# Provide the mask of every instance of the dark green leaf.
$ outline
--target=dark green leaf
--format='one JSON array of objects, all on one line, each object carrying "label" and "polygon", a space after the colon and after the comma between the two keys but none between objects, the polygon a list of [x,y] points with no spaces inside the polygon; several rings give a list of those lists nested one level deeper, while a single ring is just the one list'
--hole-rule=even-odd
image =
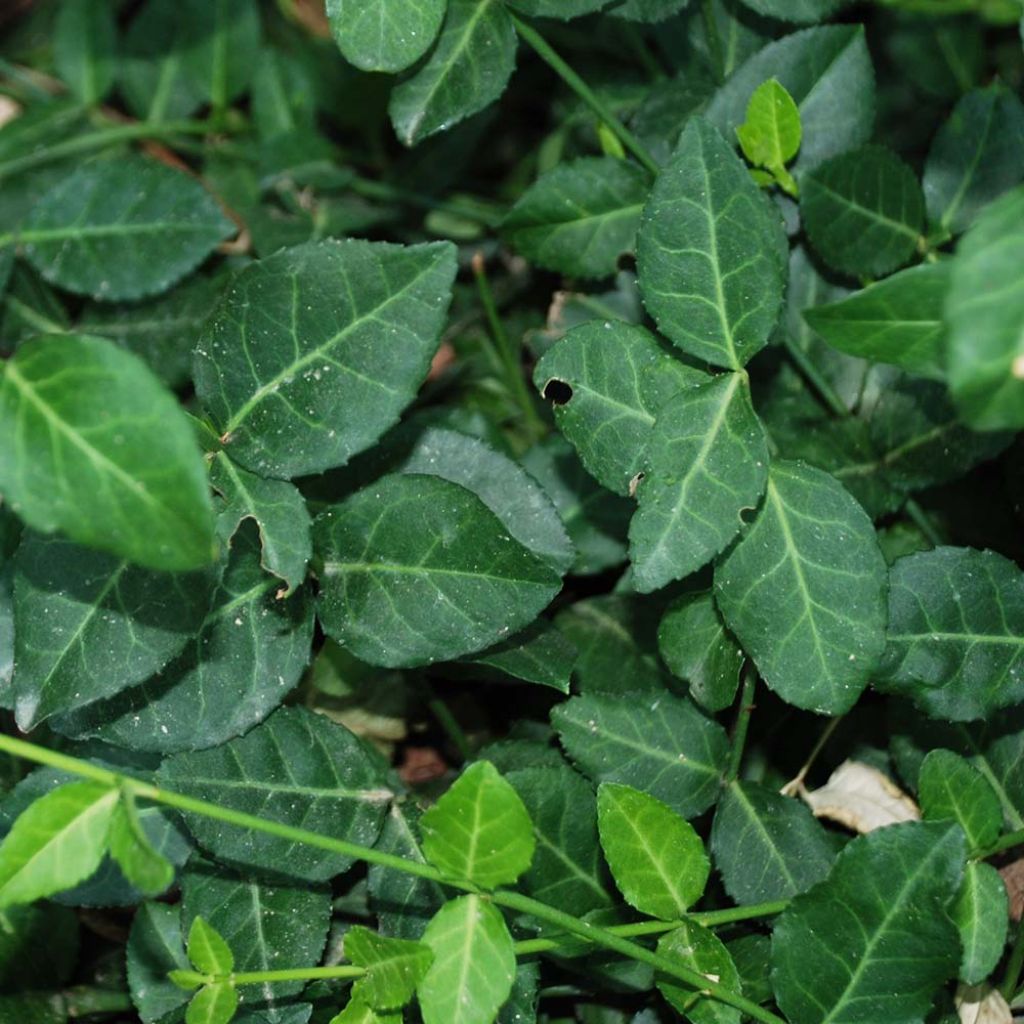
[{"label": "dark green leaf", "polygon": [[411,66],[429,49],[440,29],[446,10],[446,0],[374,0],[327,0],[327,14],[334,37],[343,55],[350,63],[364,70],[395,73]]},{"label": "dark green leaf", "polygon": [[11,906],[0,913],[0,991],[50,989],[64,984],[71,979],[78,961],[79,949],[79,922],[76,914],[68,908],[43,902],[35,904]]},{"label": "dark green leaf", "polygon": [[190,997],[167,978],[172,970],[187,970],[190,966],[185,953],[178,908],[159,903],[144,903],[134,917],[127,947],[127,976],[132,999],[144,1024],[154,1024],[183,1007]]},{"label": "dark green leaf", "polygon": [[188,76],[215,110],[220,110],[246,90],[256,69],[261,30],[259,7],[246,0],[181,0],[178,16],[187,28],[183,59]]},{"label": "dark green leaf", "polygon": [[[704,975],[712,977],[727,989],[742,995],[739,974],[727,949],[713,932],[693,922],[687,922],[660,939],[657,948],[658,953]],[[697,993],[673,980],[661,977],[657,986],[668,1002],[692,1024],[739,1024],[742,1015],[736,1008]]]},{"label": "dark green leaf", "polygon": [[472,663],[494,668],[511,677],[549,687],[565,694],[569,692],[571,677],[577,654],[576,648],[555,625],[540,619],[512,638],[482,652],[471,659]]},{"label": "dark green leaf", "polygon": [[116,32],[115,9],[105,0],[64,0],[60,6],[54,29],[54,56],[57,72],[76,97],[86,104],[92,105],[103,99],[113,84],[115,70]]},{"label": "dark green leaf", "polygon": [[999,963],[1005,946],[1009,921],[1009,901],[1005,884],[998,871],[990,865],[982,862],[972,862],[967,865],[961,889],[950,909],[950,914],[959,931],[963,951],[959,972],[960,979],[968,984],[977,984],[985,980]]},{"label": "dark green leaf", "polygon": [[850,3],[850,0],[742,0],[745,6],[763,16],[799,24],[814,23],[828,19]]},{"label": "dark green leaf", "polygon": [[1001,832],[1003,816],[998,797],[987,779],[977,767],[959,755],[948,750],[934,749],[923,760],[918,778],[918,794],[924,818],[928,820],[954,820],[964,829],[970,851],[982,850],[994,842]]},{"label": "dark green leaf", "polygon": [[595,12],[608,5],[611,0],[509,0],[509,5],[525,14],[533,16],[557,18],[566,20]]}]

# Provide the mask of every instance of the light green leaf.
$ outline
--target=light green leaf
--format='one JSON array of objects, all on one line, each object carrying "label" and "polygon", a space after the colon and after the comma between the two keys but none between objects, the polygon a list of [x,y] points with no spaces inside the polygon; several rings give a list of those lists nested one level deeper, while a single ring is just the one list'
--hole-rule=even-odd
[{"label": "light green leaf", "polygon": [[59,539],[27,534],[14,557],[15,670],[13,688],[18,726],[26,732],[55,713],[68,713],[150,677],[177,655],[199,628],[208,609],[213,585],[211,574],[167,574],[139,568],[122,559]]},{"label": "light green leaf", "polygon": [[648,794],[624,785],[603,782],[598,789],[598,821],[602,848],[617,885],[628,903],[643,914],[669,921],[679,920],[702,895],[709,876],[710,866],[703,842],[691,825],[665,804]]},{"label": "light green leaf", "polygon": [[1002,830],[1003,816],[999,800],[991,784],[977,767],[956,753],[943,749],[935,749],[928,753],[922,762],[918,778],[918,794],[924,818],[928,820],[954,820],[962,827],[967,837],[969,850],[973,852],[984,849],[997,840]]},{"label": "light green leaf", "polygon": [[473,664],[491,667],[510,677],[549,687],[568,695],[577,649],[557,627],[543,619],[539,619],[512,638],[484,651],[470,659]]},{"label": "light green leaf", "polygon": [[1019,183],[1024,175],[1024,107],[1018,97],[998,80],[985,88],[972,90],[963,96],[933,140],[924,169],[923,187],[930,220],[956,234],[968,227],[982,207]]},{"label": "light green leaf", "polygon": [[354,926],[345,933],[344,950],[346,958],[356,965],[367,969],[366,975],[355,983],[352,994],[375,1009],[392,1010],[405,1006],[412,998],[433,960],[432,949],[422,943],[382,936],[362,926]]},{"label": "light green leaf", "polygon": [[74,782],[59,786],[33,802],[16,820],[0,847],[0,908],[15,904],[32,902],[70,888],[95,873],[106,851],[110,825],[119,796],[119,791],[95,782]]},{"label": "light green leaf", "polygon": [[799,150],[802,134],[799,109],[785,87],[773,78],[764,82],[753,92],[748,103],[745,122],[735,130],[744,156],[755,166],[764,167],[778,174],[796,155]]},{"label": "light green leaf", "polygon": [[168,974],[173,971],[191,969],[185,951],[178,907],[162,903],[146,902],[138,910],[133,919],[126,952],[128,985],[132,1000],[144,1024],[153,1024],[184,1006],[189,998],[188,994],[168,979]]},{"label": "light green leaf", "polygon": [[715,573],[715,597],[726,623],[755,662],[766,683],[789,703],[824,714],[842,714],[856,702],[885,647],[886,569],[870,519],[839,483],[823,472],[795,463],[776,461],[771,466],[765,501],[754,522]]},{"label": "light green leaf", "polygon": [[210,500],[205,470],[192,429],[176,400],[137,358],[104,340],[81,336],[44,336],[22,346],[4,365],[0,385],[0,435],[14,440],[0,449],[0,488],[16,513],[40,532],[62,531],[79,543],[102,548],[151,569],[190,570],[211,562],[214,554]]},{"label": "light green leaf", "polygon": [[126,794],[117,807],[110,825],[109,840],[109,852],[129,883],[145,895],[155,896],[165,891],[174,882],[175,872],[173,864],[154,848],[144,829],[133,800]]},{"label": "light green leaf", "polygon": [[992,865],[982,862],[970,862],[967,866],[960,891],[950,909],[950,914],[960,933],[962,956],[958,977],[967,984],[977,984],[985,980],[998,965],[1006,943],[1010,909],[1006,886],[999,872]]},{"label": "light green leaf", "polygon": [[228,1024],[234,1017],[238,1007],[239,999],[236,989],[230,983],[220,983],[206,986],[199,990],[190,1002],[185,1015],[185,1024]]},{"label": "light green leaf", "polygon": [[[455,270],[454,249],[448,242],[408,247],[350,239],[297,246],[249,265],[236,277],[197,345],[194,367],[197,393],[223,436],[226,450],[232,459],[260,475],[290,477],[344,464],[353,455],[373,444],[397,419],[426,377],[443,326]],[[378,358],[382,346],[389,358]]]},{"label": "light green leaf", "polygon": [[[660,938],[657,947],[658,953],[706,976],[713,977],[721,986],[742,995],[742,987],[738,971],[727,949],[713,932],[689,921]],[[668,1003],[693,1024],[739,1024],[742,1015],[739,1010],[727,1004],[714,1000],[661,975],[656,984]]]},{"label": "light green leaf", "polygon": [[515,28],[502,0],[449,0],[448,10],[437,44],[426,62],[392,91],[389,111],[394,128],[401,142],[411,146],[436,133],[447,129],[489,105],[502,94],[514,69],[517,44]]},{"label": "light green leaf", "polygon": [[710,840],[711,851],[727,892],[737,903],[744,905],[786,899],[805,891],[828,875],[835,856],[835,845],[804,803],[754,782],[734,781],[725,790],[717,807]]},{"label": "light green leaf", "polygon": [[648,592],[690,575],[726,548],[742,529],[742,510],[757,508],[767,482],[769,457],[766,433],[752,406],[748,381],[744,373],[725,373],[677,394],[660,408],[646,449],[643,478],[636,490],[638,506],[629,530],[634,585],[639,592]]},{"label": "light green leaf", "polygon": [[612,782],[631,786],[659,799],[686,818],[696,817],[717,800],[721,775],[727,758],[728,742],[723,728],[703,716],[689,700],[667,693],[657,694],[623,692],[574,698],[552,709],[552,722],[568,755],[586,774],[598,782]]},{"label": "light green leaf", "polygon": [[830,159],[804,177],[801,186],[800,212],[805,229],[816,252],[833,268],[851,275],[880,276],[894,271],[909,261],[919,247],[924,220],[924,197],[915,175],[909,166],[891,152],[879,146],[866,146]]},{"label": "light green leaf", "polygon": [[738,369],[766,344],[780,313],[784,293],[786,245],[779,216],[750,177],[746,167],[714,127],[702,118],[692,118],[683,133],[674,155],[659,176],[646,205],[638,237],[638,274],[645,305],[663,333],[685,352],[715,365]]},{"label": "light green leaf", "polygon": [[880,689],[912,698],[929,716],[954,720],[985,719],[1000,709],[1024,701],[1024,575],[1014,562],[994,552],[962,548],[943,547],[898,559],[890,571],[888,644],[876,680]]},{"label": "light green leaf", "polygon": [[957,825],[913,822],[882,828],[854,839],[840,854],[828,879],[794,900],[778,920],[773,935],[773,982],[779,1007],[793,1024],[836,1024],[882,1019],[892,1024],[914,1024],[923,1020],[939,987],[955,974],[960,957],[958,933],[944,910],[957,892],[964,866],[964,837]]},{"label": "light green leaf", "polygon": [[831,17],[852,1],[850,0],[742,0],[743,4],[752,11],[763,16],[783,21],[804,24],[823,21]]},{"label": "light green leaf", "polygon": [[656,414],[667,400],[684,388],[704,379],[704,375],[671,357],[646,329],[613,321],[593,321],[573,328],[544,355],[534,370],[534,382],[541,394],[553,403],[556,424],[577,451],[584,466],[595,479],[618,494],[629,494],[637,474],[643,470],[645,452],[655,425]]},{"label": "light green leaf", "polygon": [[456,658],[485,648],[530,623],[557,593],[561,582],[552,568],[513,540],[495,515],[472,492],[438,477],[403,474],[385,477],[320,515],[314,527],[314,546],[321,561],[320,617],[326,631],[365,661],[390,667],[403,667]]},{"label": "light green leaf", "polygon": [[157,161],[131,157],[87,164],[57,184],[38,201],[16,237],[29,261],[49,282],[69,291],[105,300],[137,299],[164,292],[198,265],[221,242],[236,231],[210,194],[192,178]]},{"label": "light green leaf", "polygon": [[[163,762],[157,776],[172,790],[284,824],[344,837],[357,844],[372,845],[378,834],[391,792],[384,787],[378,764],[350,731],[302,708],[284,708],[242,738],[207,751],[178,755]],[[184,813],[185,821],[197,842],[219,860],[264,871],[279,872],[285,864],[289,875],[310,881],[323,881],[349,868],[352,859],[267,834],[234,827],[229,830],[202,815]]]},{"label": "light green leaf", "polygon": [[948,377],[953,396],[964,420],[979,430],[1018,429],[1024,424],[1024,294],[1020,287],[1020,268],[1024,255],[1024,188],[1018,188],[988,206],[961,240],[953,261],[951,283],[946,305]]},{"label": "light green leaf", "polygon": [[428,50],[439,32],[446,10],[446,0],[372,0],[328,0],[326,10],[333,36],[346,60],[362,70],[395,73],[410,67]]},{"label": "light green leaf", "polygon": [[736,641],[727,631],[710,592],[682,594],[668,606],[660,622],[658,633],[658,647],[662,659],[674,675],[688,682],[690,693],[694,700],[708,711],[717,712],[729,706],[735,697],[743,655]]},{"label": "light green leaf", "polygon": [[529,868],[536,846],[529,814],[515,790],[488,761],[481,761],[470,766],[441,798],[422,817],[423,851],[428,861],[450,878],[469,881],[486,889],[512,883]]},{"label": "light green leaf", "polygon": [[492,1024],[500,1008],[511,993],[516,967],[512,940],[500,912],[490,903],[475,895],[468,895],[445,904],[432,919],[422,940],[434,951],[434,961],[417,990],[424,1024]]},{"label": "light green leaf", "polygon": [[351,1000],[341,1012],[331,1019],[330,1024],[401,1024],[401,1014],[378,1014],[357,996]]},{"label": "light green leaf", "polygon": [[911,372],[938,379],[944,377],[943,309],[950,282],[950,267],[948,263],[935,263],[909,268],[838,301],[805,310],[804,316],[810,326],[830,345],[849,355],[872,361],[891,363]]},{"label": "light green leaf", "polygon": [[507,241],[525,257],[539,266],[576,277],[597,278],[613,275],[622,254],[633,252],[642,209],[650,187],[650,176],[634,163],[612,157],[587,157],[559,164],[539,178],[518,200],[502,222],[501,229]]},{"label": "light green leaf", "polygon": [[117,40],[116,11],[107,0],[65,0],[60,5],[53,31],[54,57],[57,73],[77,98],[87,105],[95,104],[102,100],[112,86],[114,80]]},{"label": "light green leaf", "polygon": [[218,931],[200,916],[194,917],[188,933],[187,950],[188,959],[198,972],[208,975],[228,975],[235,969],[235,960],[231,949]]}]

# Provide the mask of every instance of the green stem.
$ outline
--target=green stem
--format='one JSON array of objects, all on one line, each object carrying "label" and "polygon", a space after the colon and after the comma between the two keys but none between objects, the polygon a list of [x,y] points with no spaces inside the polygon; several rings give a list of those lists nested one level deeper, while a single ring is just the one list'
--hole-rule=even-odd
[{"label": "green stem", "polygon": [[366,974],[366,968],[353,965],[339,965],[327,967],[297,968],[268,971],[244,972],[233,973],[226,975],[206,975],[200,972],[185,970],[174,971],[174,980],[182,986],[199,987],[206,984],[226,982],[236,986],[246,986],[295,981],[338,980],[356,979]]},{"label": "green stem", "polygon": [[488,228],[496,228],[504,215],[498,205],[484,200],[463,201],[452,199],[440,199],[392,184],[357,176],[348,181],[348,186],[351,190],[368,199],[402,204],[429,211],[444,212],[479,224]]},{"label": "green stem", "polygon": [[1006,834],[1001,837],[992,844],[975,855],[974,859],[980,860],[987,859],[1007,850],[1020,845],[1024,845],[1024,830],[1017,830]]},{"label": "green stem", "polygon": [[737,779],[739,775],[751,717],[754,706],[752,702],[757,680],[757,672],[749,661],[744,670],[743,683],[732,740],[732,744],[726,780],[731,782]]},{"label": "green stem", "polygon": [[909,497],[904,504],[904,510],[908,517],[919,529],[933,547],[939,547],[943,542],[942,538],[936,529],[925,511],[915,499]]},{"label": "green stem", "polygon": [[642,165],[654,175],[659,173],[659,166],[645,146],[618,118],[575,71],[532,26],[514,14],[511,14],[517,33],[559,76],[576,94],[607,126]]},{"label": "green stem", "polygon": [[465,732],[445,701],[440,698],[431,684],[425,679],[421,679],[421,684],[427,699],[427,706],[451,743],[464,761],[469,760],[472,756],[472,747]]},{"label": "green stem", "polygon": [[1017,993],[1017,989],[1024,966],[1024,921],[1019,923],[1017,932],[1004,974],[1003,980],[999,987],[1001,993],[1009,1003]]},{"label": "green stem", "polygon": [[100,1015],[131,1013],[135,1008],[127,993],[83,986],[67,989],[63,994],[64,1009],[68,1017],[75,1019]]}]

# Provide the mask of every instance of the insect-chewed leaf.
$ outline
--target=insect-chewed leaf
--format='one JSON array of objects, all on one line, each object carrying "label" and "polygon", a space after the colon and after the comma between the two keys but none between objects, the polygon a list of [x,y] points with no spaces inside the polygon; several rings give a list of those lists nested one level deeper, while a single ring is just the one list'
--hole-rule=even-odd
[{"label": "insect-chewed leaf", "polygon": [[282,251],[248,266],[237,276],[208,322],[197,347],[194,366],[197,393],[224,437],[225,448],[231,458],[260,475],[290,478],[344,464],[351,456],[373,444],[395,422],[426,377],[448,307],[455,270],[454,248],[448,243],[402,246],[349,239],[303,245]]},{"label": "insect-chewed leaf", "polygon": [[395,73],[410,67],[429,49],[440,29],[447,5],[445,0],[328,0],[326,10],[334,37],[344,57],[355,66],[366,71]]},{"label": "insect-chewed leaf", "polygon": [[746,119],[736,130],[741,149],[748,161],[757,166],[779,171],[797,155],[801,140],[801,127],[799,110],[787,90],[775,79],[769,79],[755,90],[748,103]]},{"label": "insect-chewed leaf", "polygon": [[787,246],[780,218],[752,180],[743,162],[710,123],[700,117],[692,119],[682,134],[673,157],[660,174],[645,207],[638,239],[638,276],[644,303],[663,333],[684,352],[717,366],[738,369],[766,344],[780,314],[785,288]]},{"label": "insect-chewed leaf", "polygon": [[346,958],[356,965],[366,968],[367,974],[358,980],[352,989],[354,997],[361,998],[374,1009],[391,1010],[403,1007],[410,1001],[433,960],[433,953],[430,947],[422,943],[382,936],[362,926],[354,926],[345,933],[344,950]]},{"label": "insect-chewed leaf", "polygon": [[832,476],[799,464],[777,461],[772,463],[765,501],[751,527],[715,571],[715,596],[726,623],[757,665],[766,683],[788,702],[819,713],[838,714],[848,710],[858,698],[885,648],[886,567],[869,517]]},{"label": "insect-chewed leaf", "polygon": [[422,817],[423,851],[428,861],[450,878],[469,881],[488,889],[513,882],[530,867],[536,845],[529,814],[515,790],[488,761],[472,764],[439,800]]},{"label": "insect-chewed leaf", "polygon": [[163,292],[197,266],[218,244],[236,230],[209,194],[192,178],[155,161],[130,158],[88,164],[55,186],[38,201],[17,237],[30,261],[48,281],[67,290],[107,300],[136,299]]},{"label": "insect-chewed leaf", "polygon": [[922,762],[918,778],[918,794],[922,812],[925,820],[954,820],[962,827],[967,837],[969,849],[973,852],[983,850],[997,839],[1002,829],[1003,814],[998,795],[987,778],[974,764],[952,751],[939,748],[929,752]]},{"label": "insect-chewed leaf", "polygon": [[110,551],[138,564],[160,570],[193,570],[214,560],[212,513],[205,468],[193,432],[180,405],[139,359],[104,339],[73,335],[42,336],[24,345],[3,366],[0,381],[0,435],[11,440],[0,448],[0,488],[16,513],[42,533],[60,530],[78,542]]},{"label": "insect-chewed leaf", "polygon": [[475,895],[467,895],[445,904],[432,919],[423,936],[423,942],[433,950],[435,960],[416,990],[425,1024],[493,1024],[499,1009],[511,993],[516,967],[513,943],[501,914],[494,906]]},{"label": "insect-chewed leaf", "polygon": [[[727,949],[713,932],[693,922],[687,921],[660,939],[657,948],[658,953],[704,975],[712,978],[725,988],[742,995],[742,986],[738,971]],[[665,977],[658,978],[658,988],[669,1003],[692,1024],[739,1024],[742,1015],[738,1009],[708,997]]]},{"label": "insect-chewed leaf", "polygon": [[[378,765],[352,733],[322,716],[299,708],[283,708],[245,736],[211,750],[174,756],[162,764],[158,777],[175,791],[288,825],[332,835],[342,834],[353,842],[372,845],[380,829],[385,808],[392,795],[384,786]],[[323,881],[349,868],[351,858],[270,835],[232,826],[228,828],[188,811],[183,815],[196,840],[218,859],[260,871],[285,874],[311,881]]]},{"label": "insect-chewed leaf", "polygon": [[884,1020],[893,1024],[910,1024],[924,1018],[939,987],[955,974],[960,958],[959,938],[946,910],[957,891],[965,864],[963,832],[953,824],[913,822],[880,829],[854,839],[839,855],[829,878],[795,899],[779,919],[773,935],[773,981],[778,1004],[792,1024],[819,1024],[823,1021]]},{"label": "insect-chewed leaf", "polygon": [[227,1024],[234,1018],[239,1002],[239,996],[234,986],[225,982],[205,986],[198,991],[189,1004],[185,1017],[185,1024]]},{"label": "insect-chewed leaf", "polygon": [[367,662],[398,668],[452,659],[486,648],[532,621],[557,593],[561,581],[554,570],[511,537],[501,522],[475,494],[442,478],[416,474],[400,474],[385,477],[320,515],[314,528],[314,546],[321,563],[320,617],[326,631]]},{"label": "insect-chewed leaf", "polygon": [[235,961],[232,951],[221,934],[201,917],[197,916],[193,920],[188,934],[187,953],[190,962],[197,971],[209,975],[227,975],[235,969]]},{"label": "insect-chewed leaf", "polygon": [[627,786],[603,782],[598,789],[598,819],[602,848],[618,887],[629,904],[644,914],[670,921],[679,919],[702,896],[711,867],[702,841],[691,825],[665,804],[648,794]]},{"label": "insect-chewed leaf", "polygon": [[704,717],[689,700],[669,693],[626,693],[598,694],[570,699],[552,710],[552,722],[570,758],[596,782],[612,782],[627,785],[658,798],[686,818],[695,817],[715,803],[729,748],[726,733],[718,724]]},{"label": "insect-chewed leaf", "polygon": [[962,956],[958,977],[967,984],[977,984],[985,980],[998,965],[1005,947],[1009,921],[1009,901],[1006,886],[999,872],[991,864],[973,861],[967,864],[961,889],[950,909],[950,914],[960,933]]}]

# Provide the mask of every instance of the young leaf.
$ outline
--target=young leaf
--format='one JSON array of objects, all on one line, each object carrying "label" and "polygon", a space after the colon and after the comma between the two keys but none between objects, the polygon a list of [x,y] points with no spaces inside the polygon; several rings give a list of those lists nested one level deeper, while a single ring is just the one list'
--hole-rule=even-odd
[{"label": "young leaf", "polygon": [[362,999],[376,1010],[393,1010],[405,1006],[412,998],[433,960],[433,954],[430,947],[421,943],[382,936],[362,926],[353,926],[344,935],[344,950],[346,958],[356,965],[367,969],[366,975],[358,980],[353,987],[353,996]]},{"label": "young leaf", "polygon": [[31,211],[17,238],[29,260],[46,280],[66,290],[109,301],[140,298],[164,292],[193,269],[235,229],[206,190],[190,177],[159,162],[134,157],[87,164],[48,191]]},{"label": "young leaf", "polygon": [[689,700],[666,693],[653,695],[622,692],[574,698],[552,709],[552,722],[568,755],[587,775],[599,782],[612,782],[627,785],[656,797],[686,818],[696,817],[715,802],[729,747],[724,730],[699,712]]},{"label": "young leaf", "polygon": [[647,445],[643,477],[636,490],[638,506],[629,531],[634,584],[639,592],[648,592],[690,575],[726,548],[742,528],[741,511],[758,507],[767,480],[769,456],[766,433],[751,404],[748,382],[744,373],[724,373],[681,392],[660,408]]},{"label": "young leaf", "polygon": [[[738,994],[742,994],[742,987],[738,971],[727,949],[713,932],[693,922],[685,922],[658,940],[657,952],[715,980],[724,987]],[[738,1009],[710,998],[661,975],[658,981],[658,988],[667,1001],[692,1024],[739,1024],[742,1015]]]},{"label": "young leaf", "polygon": [[495,515],[472,492],[438,477],[404,474],[385,477],[322,514],[315,523],[314,546],[321,561],[320,617],[326,631],[365,661],[390,667],[408,666],[455,658],[483,649],[531,622],[556,594],[561,584],[554,570],[511,538]]},{"label": "young leaf", "polygon": [[511,992],[515,974],[515,957],[512,940],[500,912],[490,903],[475,895],[467,895],[446,903],[432,919],[423,936],[423,942],[433,950],[434,961],[416,990],[425,1024],[492,1024],[498,1011]]},{"label": "young leaf", "polygon": [[952,720],[968,720],[987,717],[994,712],[1024,699],[1024,575],[1015,563],[994,552],[962,548],[942,547],[898,559],[890,571],[889,627],[885,656],[875,678],[880,689],[912,698],[930,716]]},{"label": "young leaf", "polygon": [[716,365],[737,370],[765,345],[779,317],[785,282],[785,242],[780,219],[749,176],[747,169],[715,128],[702,118],[693,118],[683,132],[673,158],[658,177],[644,210],[638,241],[638,274],[645,305],[663,333],[686,353]]},{"label": "young leaf", "polygon": [[236,989],[230,983],[219,983],[205,986],[198,991],[189,1004],[185,1016],[185,1024],[228,1024],[234,1017],[238,1007],[239,999]]},{"label": "young leaf", "polygon": [[174,882],[175,870],[171,862],[154,848],[142,825],[132,799],[126,794],[118,804],[110,825],[109,840],[109,852],[129,882],[142,893],[149,896],[160,895]]},{"label": "young leaf", "polygon": [[786,164],[793,160],[799,150],[802,134],[799,109],[786,89],[775,79],[769,79],[757,88],[751,96],[747,109],[745,122],[735,130],[744,155],[753,166],[766,168],[772,172],[787,191],[794,192],[795,184],[785,170]]},{"label": "young leaf", "polygon": [[598,820],[602,848],[618,887],[628,903],[643,914],[669,921],[678,920],[702,895],[709,876],[710,866],[702,841],[691,825],[661,801],[631,787],[603,782],[598,789]]},{"label": "young leaf", "polygon": [[392,91],[389,110],[393,126],[400,140],[409,147],[435,133],[443,131],[486,107],[502,94],[514,69],[517,41],[511,18],[502,0],[449,0],[448,10],[437,44],[425,64]]},{"label": "young leaf", "polygon": [[612,157],[586,157],[559,165],[544,174],[520,198],[505,217],[501,229],[507,241],[523,255],[539,266],[576,277],[597,278],[613,275],[622,254],[633,252],[642,209],[650,187],[649,175],[635,164]]},{"label": "young leaf", "polygon": [[354,997],[339,1014],[332,1018],[329,1024],[401,1024],[401,1014],[378,1013],[373,1010],[360,998]]},{"label": "young leaf", "polygon": [[114,77],[117,27],[114,8],[105,0],[65,0],[60,6],[54,27],[54,57],[57,73],[77,98],[87,105],[93,105],[102,100],[112,86]]},{"label": "young leaf", "polygon": [[230,974],[235,968],[235,961],[232,951],[220,933],[202,918],[197,916],[193,920],[189,931],[187,945],[187,954],[190,962],[198,972],[213,976]]},{"label": "young leaf", "polygon": [[372,0],[328,0],[326,10],[333,36],[346,60],[364,71],[395,73],[412,66],[429,48],[439,32],[446,10],[446,0]]},{"label": "young leaf", "polygon": [[[297,246],[251,264],[236,277],[198,342],[194,367],[197,393],[220,431],[230,458],[260,475],[290,478],[344,464],[351,456],[373,444],[394,423],[426,377],[446,314],[455,267],[453,246],[443,243],[406,247],[350,239]],[[387,361],[376,357],[383,346],[388,352]]]},{"label": "young leaf", "polygon": [[106,851],[111,821],[119,798],[118,790],[93,782],[74,782],[61,785],[35,800],[16,820],[0,847],[0,908],[21,903],[29,903],[68,889],[92,875],[98,867]]},{"label": "young leaf", "polygon": [[886,569],[870,520],[846,491],[829,475],[796,463],[773,462],[762,509],[737,545],[715,570],[715,595],[725,622],[757,665],[765,682],[789,703],[824,714],[842,714],[856,702],[885,647]]},{"label": "young leaf", "polygon": [[964,829],[971,852],[983,850],[997,839],[1002,829],[1003,817],[999,799],[991,784],[977,767],[956,753],[943,749],[934,749],[922,761],[918,780],[919,800],[925,820],[954,820]]},{"label": "young leaf", "polygon": [[424,814],[421,823],[423,852],[428,860],[450,878],[469,881],[486,889],[512,883],[530,867],[536,845],[528,812],[514,789],[489,762],[482,761],[471,765],[433,807]]},{"label": "young leaf", "polygon": [[865,146],[858,150],[840,155],[819,166],[802,180],[800,206],[803,223],[813,247],[830,266],[847,274],[877,276],[889,273],[908,262],[918,248],[924,220],[924,196],[911,168],[891,152],[879,146]]},{"label": "young leaf", "polygon": [[776,924],[773,939],[773,983],[778,1004],[792,1024],[819,1024],[823,1020],[884,1019],[892,1024],[911,1024],[924,1018],[939,987],[955,974],[960,957],[958,933],[944,910],[956,892],[964,866],[963,834],[956,825],[914,822],[886,827],[856,838],[841,852],[828,879],[794,900]]},{"label": "young leaf", "polygon": [[584,467],[604,486],[622,495],[629,494],[637,474],[643,470],[645,454],[658,412],[667,400],[684,388],[704,379],[703,375],[671,357],[644,328],[606,321],[586,323],[572,329],[544,355],[534,370],[534,382],[541,394],[553,403],[556,425],[577,450]]},{"label": "young leaf", "polygon": [[971,862],[967,865],[961,889],[950,909],[950,914],[960,933],[962,955],[958,977],[967,984],[977,984],[985,980],[995,969],[1001,959],[1006,942],[1009,920],[1009,903],[1006,886],[998,871],[988,863]]},{"label": "young leaf", "polygon": [[170,570],[194,569],[210,562],[214,554],[211,507],[205,470],[192,430],[178,403],[137,358],[102,339],[69,335],[43,336],[23,346],[4,364],[0,383],[0,434],[14,440],[0,449],[0,488],[14,510],[30,525],[44,533],[61,530],[77,542],[105,549],[148,568]]}]

